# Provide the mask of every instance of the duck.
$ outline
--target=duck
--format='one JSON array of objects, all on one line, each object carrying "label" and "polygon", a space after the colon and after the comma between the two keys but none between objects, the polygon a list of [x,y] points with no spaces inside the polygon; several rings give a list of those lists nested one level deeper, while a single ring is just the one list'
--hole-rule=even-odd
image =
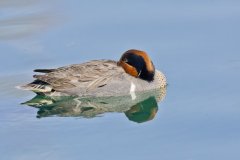
[{"label": "duck", "polygon": [[148,55],[147,52],[135,49],[130,49],[123,53],[118,61],[104,59],[100,60],[93,60],[79,64],[74,64],[53,69],[36,69],[33,71],[40,74],[33,75],[34,81],[25,85],[18,87],[24,90],[29,90],[34,92],[38,95],[42,95],[52,97],[63,96],[98,97],[103,97],[128,95],[130,94],[133,99],[137,98],[135,93],[142,92],[152,90],[158,88],[166,87],[167,84],[165,75],[160,71],[156,69],[151,59]]}]

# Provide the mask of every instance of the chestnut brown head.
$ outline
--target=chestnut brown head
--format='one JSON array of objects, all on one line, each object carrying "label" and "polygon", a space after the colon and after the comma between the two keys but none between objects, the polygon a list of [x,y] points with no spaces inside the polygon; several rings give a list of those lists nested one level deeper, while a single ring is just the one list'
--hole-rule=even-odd
[{"label": "chestnut brown head", "polygon": [[149,82],[154,80],[155,68],[150,58],[147,54],[146,52],[138,50],[132,49],[127,51],[122,55],[122,56],[119,61],[118,64],[119,65],[125,70],[125,72],[135,77],[137,77],[144,80],[149,81]]}]

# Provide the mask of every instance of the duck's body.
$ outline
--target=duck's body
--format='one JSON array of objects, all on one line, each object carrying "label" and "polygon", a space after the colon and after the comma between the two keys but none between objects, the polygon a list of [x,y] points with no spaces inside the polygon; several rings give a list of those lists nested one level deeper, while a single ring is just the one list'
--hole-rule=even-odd
[{"label": "duck's body", "polygon": [[[36,92],[37,94],[41,94],[49,96],[65,96],[69,95],[78,96],[98,96],[96,97],[108,96],[121,95],[132,94],[136,92],[140,92],[157,88],[164,87],[166,84],[166,78],[161,72],[154,69],[154,73],[149,81],[149,77],[146,77],[146,79],[138,78],[144,73],[147,75],[144,71],[140,70],[136,71],[134,69],[135,66],[125,63],[124,58],[127,58],[123,56],[120,61],[104,60],[95,60],[80,64],[76,64],[55,69],[40,69],[34,71],[45,73],[41,75],[34,75],[35,81],[24,86],[22,88]],[[132,51],[138,51],[136,50],[129,50]],[[131,67],[129,71],[129,66]]]}]

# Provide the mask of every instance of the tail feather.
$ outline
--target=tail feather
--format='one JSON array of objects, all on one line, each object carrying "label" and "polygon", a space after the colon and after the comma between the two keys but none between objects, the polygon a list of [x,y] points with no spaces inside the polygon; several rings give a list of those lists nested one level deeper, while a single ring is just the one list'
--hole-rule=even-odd
[{"label": "tail feather", "polygon": [[45,82],[38,80],[36,80],[31,83],[25,85],[19,86],[16,87],[23,90],[30,90],[37,93],[42,93],[40,92],[44,93],[47,92],[51,92],[53,88],[52,87],[52,86]]},{"label": "tail feather", "polygon": [[34,72],[48,73],[55,71],[55,69],[35,69]]}]

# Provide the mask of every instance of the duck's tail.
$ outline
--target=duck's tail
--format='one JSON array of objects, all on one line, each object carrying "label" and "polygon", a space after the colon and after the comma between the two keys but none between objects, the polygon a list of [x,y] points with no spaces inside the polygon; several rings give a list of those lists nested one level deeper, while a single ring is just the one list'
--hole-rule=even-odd
[{"label": "duck's tail", "polygon": [[24,85],[17,86],[16,88],[24,90],[28,90],[32,91],[36,93],[42,93],[51,92],[52,90],[52,86],[45,82],[38,80],[36,80],[31,83]]},{"label": "duck's tail", "polygon": [[56,70],[54,69],[35,69],[34,72],[47,73],[54,72]]}]

